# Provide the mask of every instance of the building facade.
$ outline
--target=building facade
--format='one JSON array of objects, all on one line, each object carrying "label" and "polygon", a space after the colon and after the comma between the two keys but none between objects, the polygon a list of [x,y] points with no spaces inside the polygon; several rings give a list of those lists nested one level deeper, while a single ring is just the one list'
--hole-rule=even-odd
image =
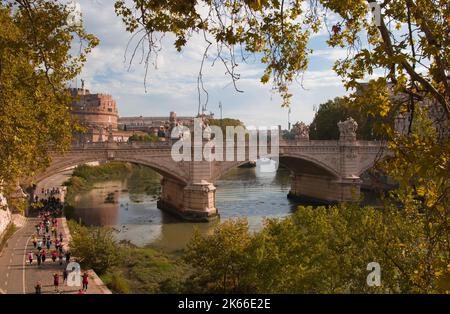
[{"label": "building facade", "polygon": [[127,141],[135,132],[118,130],[118,113],[117,104],[110,94],[97,93],[93,94],[88,89],[80,88],[72,88],[70,90],[74,100],[71,104],[71,111],[81,125],[85,128],[85,132],[75,134],[74,139],[75,143],[103,142],[112,140],[118,142]]},{"label": "building facade", "polygon": [[[118,122],[118,129],[125,131],[139,131],[157,135],[159,133],[160,135],[162,130],[165,133],[167,138],[169,136],[168,132],[175,126],[182,125],[191,128],[194,123],[194,117],[184,116],[177,116],[175,112],[170,112],[170,115],[165,117],[146,117],[142,116],[136,117],[119,117]],[[209,119],[213,119],[213,114],[209,114],[204,116],[204,118]]]},{"label": "building facade", "polygon": [[[97,93],[93,94],[88,89],[80,88],[72,88],[70,90],[74,100],[71,104],[71,111],[78,121],[80,125],[86,128],[84,132],[75,134],[74,139],[74,143],[84,143],[114,141],[115,142],[126,142],[133,135],[156,135],[160,140],[164,140],[170,136],[170,131],[177,126],[186,126],[192,128],[194,121],[194,117],[182,116],[178,118],[175,112],[171,112],[169,116],[149,117],[119,117],[116,101],[109,94]],[[203,118],[210,119],[214,118],[212,113],[208,115],[203,115]]]}]

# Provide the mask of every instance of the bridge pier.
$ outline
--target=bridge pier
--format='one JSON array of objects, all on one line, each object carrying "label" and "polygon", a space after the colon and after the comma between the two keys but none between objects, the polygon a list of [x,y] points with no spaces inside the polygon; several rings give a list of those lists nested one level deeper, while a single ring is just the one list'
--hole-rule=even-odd
[{"label": "bridge pier", "polygon": [[206,222],[214,219],[218,217],[218,212],[215,206],[215,195],[216,187],[211,183],[206,181],[202,181],[199,183],[193,183],[186,185],[170,178],[163,178],[161,182],[161,194],[157,204],[158,208],[180,217],[184,220],[193,221]]},{"label": "bridge pier", "polygon": [[287,197],[302,198],[333,203],[335,202],[348,201],[353,201],[358,199],[360,195],[361,180],[357,177],[353,178],[344,178],[338,179],[330,177],[306,174],[296,174],[292,176],[291,183],[291,189]]}]

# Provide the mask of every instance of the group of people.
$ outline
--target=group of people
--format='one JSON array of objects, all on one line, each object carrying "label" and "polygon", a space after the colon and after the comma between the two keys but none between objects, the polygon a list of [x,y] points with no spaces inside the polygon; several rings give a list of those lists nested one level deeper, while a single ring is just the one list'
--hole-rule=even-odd
[{"label": "group of people", "polygon": [[[52,272],[54,291],[59,292],[60,284],[66,284],[70,273],[74,270],[67,270],[67,267],[71,260],[71,255],[69,250],[65,249],[63,241],[64,235],[58,223],[57,217],[61,217],[64,204],[60,197],[63,192],[60,188],[56,188],[46,189],[42,188],[41,193],[41,199],[36,195],[34,201],[34,208],[37,209],[38,217],[41,220],[35,225],[36,231],[32,236],[33,248],[35,249],[28,252],[28,259],[31,265],[36,258],[38,268],[50,258],[55,265],[57,263],[64,268],[62,272]],[[78,294],[83,294],[87,291],[89,280],[89,275],[85,271],[83,274],[79,273],[84,288],[78,290]],[[35,294],[42,294],[42,285],[39,280],[35,286]]]},{"label": "group of people", "polygon": [[59,264],[62,265],[65,257],[67,263],[70,263],[70,252],[64,249],[63,238],[63,233],[58,231],[58,220],[54,217],[50,217],[50,212],[45,212],[38,215],[42,220],[37,224],[35,226],[36,232],[32,237],[32,241],[35,252],[29,251],[28,258],[31,265],[36,255],[38,268],[45,262],[48,256],[51,257],[52,261],[55,263],[58,257]]},{"label": "group of people", "polygon": [[53,195],[52,195],[47,198],[43,198],[39,199],[39,198],[36,194],[34,202],[33,207],[38,210],[39,214],[47,213],[51,213],[49,214],[54,217],[60,216],[62,215],[63,205],[64,205],[60,198]]},{"label": "group of people", "polygon": [[[85,271],[81,277],[82,279],[82,288],[78,290],[78,294],[85,294],[88,288],[88,275]],[[59,292],[59,288],[60,276],[61,275],[56,272],[52,275],[53,277],[53,281],[55,289],[55,292]],[[35,286],[35,293],[38,294],[42,294],[42,285],[40,281],[38,281]],[[68,269],[64,269],[62,275],[63,280],[63,284],[67,282],[69,273]]]},{"label": "group of people", "polygon": [[[28,258],[30,265],[33,264],[35,257],[39,268],[45,263],[48,258],[51,258],[52,262],[64,267],[63,273],[56,272],[52,273],[53,283],[55,292],[59,292],[60,278],[62,278],[62,284],[66,283],[70,272],[66,269],[71,260],[71,254],[69,250],[65,249],[64,244],[64,235],[60,228],[59,230],[58,220],[55,215],[60,208],[54,204],[59,205],[59,199],[55,199],[52,195],[46,202],[47,207],[39,211],[38,217],[40,220],[35,226],[35,233],[32,237],[33,249],[28,252]],[[88,275],[85,271],[81,276],[83,288],[79,290],[79,294],[84,294],[88,286]],[[35,294],[42,294],[42,284],[38,281],[35,286]]]},{"label": "group of people", "polygon": [[50,189],[41,188],[41,195],[45,197],[51,197],[57,195],[59,196],[62,192],[62,189],[59,187],[54,187]]}]

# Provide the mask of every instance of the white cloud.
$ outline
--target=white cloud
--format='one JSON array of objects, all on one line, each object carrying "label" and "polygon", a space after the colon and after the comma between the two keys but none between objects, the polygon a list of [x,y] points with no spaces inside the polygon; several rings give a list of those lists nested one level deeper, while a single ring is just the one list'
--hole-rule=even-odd
[{"label": "white cloud", "polygon": [[[125,51],[131,35],[126,32],[120,18],[116,16],[112,2],[99,0],[80,0],[83,19],[88,32],[95,34],[101,41],[88,57],[88,61],[81,76],[86,82],[86,87],[92,91],[112,94],[118,103],[120,116],[156,115],[169,115],[170,110],[182,115],[195,115],[198,107],[197,78],[205,47],[205,43],[200,36],[193,36],[187,46],[181,53],[177,53],[173,45],[173,39],[169,35],[162,41],[163,49],[159,54],[157,61],[157,70],[150,66],[147,81],[147,94],[144,87],[145,66],[139,63],[141,56],[139,49],[130,69],[124,59],[129,63],[130,53],[125,56]],[[271,91],[271,87],[260,83],[263,67],[259,64],[239,64],[238,71],[241,75],[237,86],[245,92],[240,94],[234,90],[229,76],[225,74],[226,69],[219,61],[211,68],[211,59],[214,55],[212,50],[208,61],[204,66],[204,83],[210,95],[208,109],[219,113],[218,102],[222,101],[224,116],[238,118],[248,124],[259,125],[287,125],[287,110],[281,107],[281,98]],[[310,62],[315,63],[314,70],[305,72],[302,89],[298,83],[291,88],[294,93],[291,118],[293,122],[299,120],[310,122],[314,115],[313,106],[345,93],[337,76],[331,69],[330,61],[325,67],[323,60],[332,61],[343,54],[343,50],[335,49],[318,49]]]}]

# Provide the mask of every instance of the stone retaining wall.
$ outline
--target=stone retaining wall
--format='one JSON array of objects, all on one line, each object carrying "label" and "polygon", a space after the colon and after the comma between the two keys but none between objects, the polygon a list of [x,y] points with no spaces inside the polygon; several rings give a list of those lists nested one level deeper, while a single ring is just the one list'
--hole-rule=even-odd
[{"label": "stone retaining wall", "polygon": [[11,223],[12,217],[11,213],[8,208],[6,199],[0,192],[0,239],[1,239],[3,234],[10,223]]},{"label": "stone retaining wall", "polygon": [[0,239],[1,239],[6,229],[11,222],[11,214],[9,210],[6,210],[0,209]]}]

